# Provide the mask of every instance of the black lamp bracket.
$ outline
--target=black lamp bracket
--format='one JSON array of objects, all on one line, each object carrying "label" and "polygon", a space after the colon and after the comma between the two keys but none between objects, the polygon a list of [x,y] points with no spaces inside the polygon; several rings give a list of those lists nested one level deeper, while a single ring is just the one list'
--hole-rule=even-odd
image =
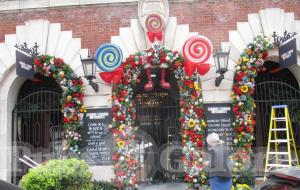
[{"label": "black lamp bracket", "polygon": [[98,84],[93,81],[93,79],[97,79],[96,78],[95,76],[86,76],[85,78],[89,81],[89,85],[91,85],[91,87],[95,90],[93,91],[98,92],[99,90]]}]

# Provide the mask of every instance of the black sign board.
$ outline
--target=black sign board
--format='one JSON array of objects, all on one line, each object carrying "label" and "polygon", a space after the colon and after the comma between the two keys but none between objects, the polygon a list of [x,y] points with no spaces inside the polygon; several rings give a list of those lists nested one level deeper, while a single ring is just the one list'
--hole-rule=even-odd
[{"label": "black sign board", "polygon": [[84,146],[84,158],[88,164],[93,165],[112,165],[112,149],[113,139],[112,135],[109,130],[108,125],[112,123],[112,113],[110,108],[106,108],[104,109],[89,109],[83,118],[84,124],[83,128],[84,132],[83,138]]},{"label": "black sign board", "polygon": [[32,56],[21,51],[17,50],[16,51],[16,74],[19,76],[31,79],[34,77],[34,73],[33,58]]},{"label": "black sign board", "polygon": [[207,124],[207,135],[213,133],[217,133],[220,137],[220,139],[224,141],[228,147],[233,145],[234,135],[234,130],[232,124],[234,120],[234,115],[232,111],[232,104],[230,103],[216,103],[214,104],[206,104],[204,105],[205,113],[205,117]]},{"label": "black sign board", "polygon": [[279,46],[279,61],[280,67],[285,68],[286,68],[292,65],[297,64],[297,55],[296,44],[296,40],[295,38]]}]

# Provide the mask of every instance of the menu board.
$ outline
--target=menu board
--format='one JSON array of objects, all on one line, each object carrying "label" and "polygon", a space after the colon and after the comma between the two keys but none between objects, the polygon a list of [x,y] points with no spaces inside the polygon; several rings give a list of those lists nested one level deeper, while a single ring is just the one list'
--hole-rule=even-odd
[{"label": "menu board", "polygon": [[234,130],[232,124],[234,121],[234,115],[232,111],[232,104],[228,103],[216,103],[212,104],[206,104],[204,105],[205,113],[205,117],[207,124],[207,135],[211,133],[217,133],[220,137],[220,139],[224,141],[226,145],[230,147],[231,146],[233,145],[234,135]]},{"label": "menu board", "polygon": [[108,125],[112,123],[112,114],[110,108],[106,108],[104,109],[89,109],[83,118],[84,124],[83,128],[84,132],[83,138],[84,148],[84,154],[83,156],[87,163],[91,165],[112,165],[112,148],[113,140],[112,135],[109,130]]}]

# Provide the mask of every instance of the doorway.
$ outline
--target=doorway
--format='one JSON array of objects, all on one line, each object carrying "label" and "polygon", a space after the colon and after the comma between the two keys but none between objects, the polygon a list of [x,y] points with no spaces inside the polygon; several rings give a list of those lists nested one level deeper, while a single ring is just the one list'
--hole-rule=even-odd
[{"label": "doorway", "polygon": [[62,91],[59,85],[51,78],[41,76],[37,76],[38,80],[32,81],[27,79],[18,92],[17,102],[12,114],[13,122],[13,138],[12,136],[14,147],[12,156],[13,162],[12,182],[17,185],[21,179],[34,164],[27,164],[21,161],[20,158],[26,161],[26,156],[38,163],[41,163],[52,158],[57,158],[60,152],[61,152],[63,133],[61,106],[60,102],[62,95]]},{"label": "doorway", "polygon": [[165,90],[159,87],[159,77],[155,77],[160,75],[160,70],[152,69],[153,76],[153,80],[156,87],[153,91],[147,92],[143,90],[143,85],[147,82],[145,78],[143,78],[141,84],[136,89],[134,98],[134,102],[136,110],[136,125],[139,129],[137,133],[139,167],[137,171],[137,175],[140,183],[158,183],[170,181],[182,181],[184,177],[181,160],[182,154],[180,124],[179,120],[180,116],[180,111],[177,82],[175,78],[169,74],[166,80],[171,83],[172,88],[168,90]]},{"label": "doorway", "polygon": [[[261,153],[266,152],[267,143],[268,143],[269,128],[271,116],[271,107],[274,105],[288,105],[289,112],[293,129],[296,144],[299,151],[300,143],[300,96],[299,85],[296,79],[292,73],[289,69],[281,69],[278,63],[269,61],[264,64],[265,70],[259,73],[256,79],[256,89],[255,93],[254,100],[256,104],[256,117],[255,138],[254,145],[257,153]],[[263,160],[264,156],[262,155],[259,163],[257,168],[263,167]],[[283,110],[279,110],[279,116],[284,116]],[[264,175],[263,170],[256,175],[262,176]]]}]

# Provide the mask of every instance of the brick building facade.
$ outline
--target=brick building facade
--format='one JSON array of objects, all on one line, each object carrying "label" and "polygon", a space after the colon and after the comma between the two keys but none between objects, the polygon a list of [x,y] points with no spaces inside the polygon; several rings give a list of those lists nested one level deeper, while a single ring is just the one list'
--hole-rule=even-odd
[{"label": "brick building facade", "polygon": [[[62,30],[69,30],[73,31],[73,37],[82,39],[82,48],[90,48],[94,53],[100,44],[110,41],[110,37],[119,34],[119,27],[128,27],[131,19],[137,18],[137,3],[133,2],[128,3],[115,3],[75,6],[66,6],[58,7],[2,11],[0,13],[0,42],[3,42],[5,34],[14,34],[16,31],[16,26],[20,25],[29,20],[38,19],[44,19],[48,20],[52,23],[62,23]],[[174,1],[170,0],[170,16],[176,16],[178,24],[189,24],[190,31],[198,32],[204,36],[208,36],[213,43],[215,49],[220,46],[221,41],[228,41],[228,31],[236,30],[236,22],[245,22],[248,18],[248,14],[253,13],[258,13],[260,9],[271,8],[280,8],[285,10],[285,12],[295,12],[295,19],[300,19],[300,2],[297,0],[287,0],[283,1],[275,0],[257,0],[253,1],[235,0],[184,0]]]},{"label": "brick building facade", "polygon": [[[10,146],[20,129],[18,122],[14,114],[15,108],[18,102],[18,97],[24,86],[30,87],[30,81],[16,75],[15,61],[16,62],[14,45],[26,42],[30,45],[37,41],[40,46],[39,50],[43,54],[47,53],[64,59],[78,76],[84,76],[79,54],[86,55],[89,48],[94,55],[100,45],[108,42],[117,43],[126,54],[124,58],[138,51],[144,50],[150,47],[149,43],[145,37],[145,32],[138,22],[137,5],[137,0],[44,0],[40,1],[28,0],[9,0],[0,2],[0,106],[0,134],[0,150],[5,150],[6,155],[0,157],[0,179],[11,181],[16,174],[11,171],[18,166],[18,160],[12,160],[14,147]],[[300,33],[300,0],[254,0],[250,1],[240,0],[169,0],[169,6],[170,18],[164,34],[164,45],[174,51],[181,51],[183,44],[188,37],[198,33],[209,38],[212,42],[214,50],[231,47],[228,70],[220,86],[215,86],[216,70],[213,59],[208,60],[212,69],[204,76],[200,76],[204,103],[210,104],[219,103],[230,104],[232,100],[230,96],[235,72],[235,67],[240,55],[248,43],[252,42],[253,38],[261,32],[271,38],[273,31],[282,34],[284,30]],[[261,84],[270,84],[266,88],[271,88],[275,79],[276,85],[283,84],[300,96],[299,90],[300,78],[300,35],[296,35],[298,62],[278,75],[267,78],[263,76],[259,77]],[[88,109],[99,109],[111,107],[112,86],[104,83],[97,74],[95,81],[99,86],[99,92],[95,92],[84,78],[85,94],[84,103]],[[112,165],[92,166],[95,178],[109,180],[113,175]],[[278,50],[275,48],[270,51],[270,57],[268,61],[278,66]],[[257,134],[256,146],[263,146],[267,128]],[[258,126],[263,125],[269,118],[265,116],[268,111],[262,109],[262,113],[258,115]],[[289,102],[288,98],[284,97],[283,102],[288,102],[300,109],[300,98],[294,98],[295,102]],[[261,100],[263,108],[268,107],[267,100]],[[300,139],[300,130],[298,130],[296,139]],[[295,124],[299,123],[300,119],[296,117]],[[257,167],[261,169],[263,163],[259,163]],[[263,93],[265,87],[263,86],[259,92]],[[56,112],[60,113],[59,107]]]}]

